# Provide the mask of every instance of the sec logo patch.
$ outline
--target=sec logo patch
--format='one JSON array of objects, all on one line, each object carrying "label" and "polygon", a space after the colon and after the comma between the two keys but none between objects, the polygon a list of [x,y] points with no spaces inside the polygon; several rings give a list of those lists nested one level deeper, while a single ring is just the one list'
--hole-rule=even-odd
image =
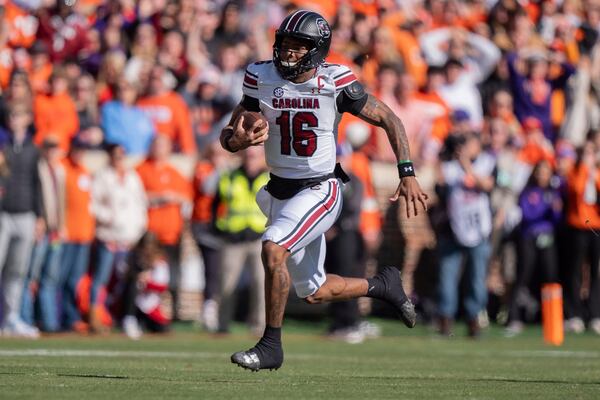
[{"label": "sec logo patch", "polygon": [[273,91],[273,95],[278,98],[281,98],[284,94],[284,89],[280,87],[276,87]]}]

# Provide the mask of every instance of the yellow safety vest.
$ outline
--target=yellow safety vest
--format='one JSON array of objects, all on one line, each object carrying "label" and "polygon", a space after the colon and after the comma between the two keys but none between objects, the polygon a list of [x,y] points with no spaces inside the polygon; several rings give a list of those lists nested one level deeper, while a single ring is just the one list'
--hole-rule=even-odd
[{"label": "yellow safety vest", "polygon": [[226,208],[224,215],[217,216],[216,223],[217,229],[222,232],[233,233],[239,233],[246,229],[250,229],[258,233],[264,232],[267,219],[261,211],[256,202],[256,194],[269,181],[269,175],[265,172],[259,175],[252,183],[252,188],[248,179],[240,169],[235,171],[222,175],[218,183],[220,201]]}]

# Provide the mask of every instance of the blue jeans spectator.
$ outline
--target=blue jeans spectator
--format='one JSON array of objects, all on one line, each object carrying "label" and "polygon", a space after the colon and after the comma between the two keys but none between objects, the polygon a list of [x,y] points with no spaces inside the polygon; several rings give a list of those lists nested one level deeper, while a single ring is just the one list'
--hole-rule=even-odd
[{"label": "blue jeans spectator", "polygon": [[61,281],[60,267],[61,253],[61,245],[59,241],[50,242],[47,235],[35,245],[33,252],[30,269],[30,274],[26,283],[21,310],[21,314],[24,321],[33,325],[35,321],[34,314],[34,300],[29,289],[30,283],[37,280],[39,284],[37,303],[42,330],[49,332],[59,331],[58,304],[57,299],[59,286]]},{"label": "blue jeans spectator", "polygon": [[122,246],[111,249],[105,242],[97,241],[96,248],[96,261],[94,273],[92,279],[92,284],[90,292],[90,305],[93,306],[98,304],[98,297],[100,289],[108,284],[114,267],[125,260],[130,252]]},{"label": "blue jeans spectator", "polygon": [[[48,239],[46,235],[35,244],[32,253],[26,281],[24,286],[22,302],[21,303],[21,312],[20,312],[22,320],[31,325],[35,324],[36,321],[34,308],[35,300],[31,292],[31,286],[32,282],[39,282],[42,268],[46,257],[46,251],[48,247]],[[39,294],[39,286],[37,292]]]},{"label": "blue jeans spectator", "polygon": [[490,253],[490,245],[487,240],[473,247],[466,247],[459,245],[454,239],[441,239],[439,244],[440,258],[439,303],[439,312],[442,317],[453,319],[457,311],[461,268],[465,256],[466,291],[464,301],[464,310],[469,321],[476,319],[480,311],[486,307],[487,301],[487,290],[486,283],[487,269]]},{"label": "blue jeans spectator", "polygon": [[66,242],[63,246],[61,259],[62,271],[61,278],[63,294],[63,309],[64,315],[63,326],[67,329],[71,329],[74,323],[82,319],[76,303],[76,293],[77,285],[88,268],[90,248],[90,243],[82,243]]},{"label": "blue jeans spectator", "polygon": [[102,286],[106,285],[110,277],[115,260],[115,255],[116,251],[111,250],[106,243],[97,240],[95,270],[92,279],[92,283],[90,297],[90,306],[97,305],[98,292]]}]

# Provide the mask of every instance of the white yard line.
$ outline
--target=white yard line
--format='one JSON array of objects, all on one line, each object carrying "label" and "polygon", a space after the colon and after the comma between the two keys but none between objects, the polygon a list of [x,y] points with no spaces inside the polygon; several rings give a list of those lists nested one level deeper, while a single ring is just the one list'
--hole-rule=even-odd
[{"label": "white yard line", "polygon": [[526,351],[511,351],[505,352],[510,355],[515,356],[526,356],[541,357],[564,358],[600,358],[600,351],[591,351],[585,350],[577,351],[555,350],[544,350],[530,351],[524,350]]},{"label": "white yard line", "polygon": [[600,351],[578,350],[574,351],[566,350],[516,350],[494,351],[488,351],[486,350],[474,352],[457,350],[442,350],[441,352],[449,355],[466,356],[475,356],[514,357],[550,358],[576,358],[591,359],[600,358]]},{"label": "white yard line", "polygon": [[102,357],[106,358],[127,357],[156,358],[218,358],[226,356],[226,353],[192,352],[176,352],[154,351],[125,351],[103,350],[72,350],[66,349],[62,350],[52,349],[26,349],[22,350],[0,350],[0,356],[13,357]]},{"label": "white yard line", "polygon": [[[182,359],[205,358],[228,358],[230,354],[222,352],[194,352],[146,351],[128,350],[124,351],[112,350],[86,350],[60,349],[28,349],[18,350],[0,350],[0,357],[92,357],[115,358],[123,357],[154,358],[178,358]],[[600,351],[528,350],[518,351],[514,350],[504,351],[481,351],[471,352],[456,350],[443,350],[439,353],[452,356],[515,357],[552,358],[570,358],[593,359],[600,358]],[[337,359],[358,360],[358,357],[295,353],[285,357],[302,360],[321,359]]]}]

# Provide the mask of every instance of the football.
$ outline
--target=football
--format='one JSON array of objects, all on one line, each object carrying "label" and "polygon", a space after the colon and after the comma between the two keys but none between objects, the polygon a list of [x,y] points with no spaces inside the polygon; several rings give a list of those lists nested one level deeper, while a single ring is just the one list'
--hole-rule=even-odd
[{"label": "football", "polygon": [[243,123],[243,128],[247,131],[251,129],[254,124],[257,120],[262,120],[263,124],[259,125],[259,127],[255,129],[255,132],[261,129],[267,122],[267,121],[263,114],[259,112],[246,111],[241,114],[235,122],[236,125],[238,121],[241,116],[245,117],[244,118]]}]

